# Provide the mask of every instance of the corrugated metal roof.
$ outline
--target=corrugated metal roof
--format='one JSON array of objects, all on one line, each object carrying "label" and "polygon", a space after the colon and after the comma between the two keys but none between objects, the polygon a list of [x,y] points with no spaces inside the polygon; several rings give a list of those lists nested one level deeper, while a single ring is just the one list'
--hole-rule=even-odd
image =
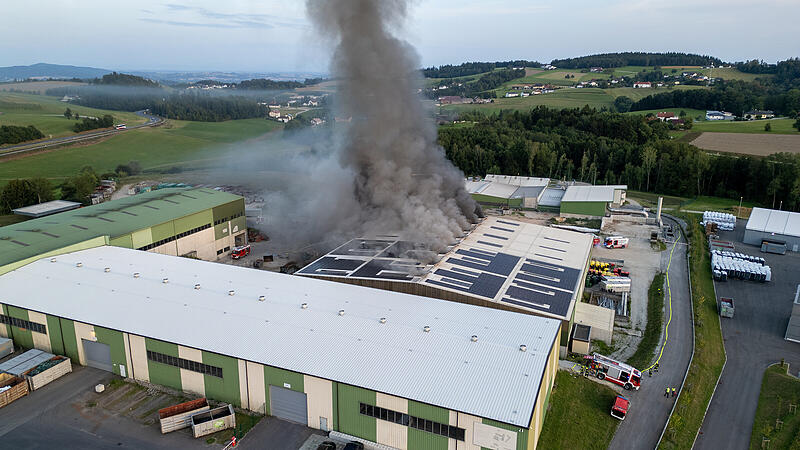
[{"label": "corrugated metal roof", "polygon": [[488,181],[474,181],[467,179],[465,182],[465,189],[471,194],[478,194],[490,184]]},{"label": "corrugated metal roof", "polygon": [[520,176],[498,175],[490,174],[486,174],[485,180],[490,182],[499,183],[517,186],[531,187],[540,186],[548,186],[550,179],[548,178],[528,177]]},{"label": "corrugated metal roof", "polygon": [[[550,319],[398,293],[114,247],[100,247],[58,256],[55,263],[45,258],[0,276],[3,303],[341,382],[523,427],[528,427],[547,360],[561,323]],[[527,345],[527,352],[519,351],[519,344]],[[471,335],[478,335],[478,342],[471,342]]]},{"label": "corrugated metal roof", "polygon": [[544,206],[559,207],[563,197],[565,193],[565,190],[560,188],[546,188],[539,201],[539,205]]},{"label": "corrugated metal roof", "polygon": [[520,186],[514,193],[510,198],[538,198],[543,191],[545,190],[545,186]]},{"label": "corrugated metal roof", "polygon": [[605,186],[580,186],[574,185],[568,187],[561,201],[564,202],[613,202],[614,198],[614,190],[626,189],[626,186],[609,185]]},{"label": "corrugated metal roof", "polygon": [[746,226],[746,230],[800,237],[800,213],[774,210],[755,207],[752,211]]},{"label": "corrugated metal roof", "polygon": [[244,201],[241,197],[221,191],[204,188],[167,188],[137,195],[14,224],[0,228],[0,266],[19,261],[100,236],[115,237],[143,229],[237,200]]},{"label": "corrugated metal roof", "polygon": [[510,198],[518,188],[518,186],[516,186],[500,183],[492,182],[487,186],[480,191],[480,194],[494,197],[506,199]]},{"label": "corrugated metal roof", "polygon": [[15,214],[33,217],[40,217],[77,208],[81,206],[81,204],[77,202],[66,201],[62,200],[56,200],[11,210]]}]

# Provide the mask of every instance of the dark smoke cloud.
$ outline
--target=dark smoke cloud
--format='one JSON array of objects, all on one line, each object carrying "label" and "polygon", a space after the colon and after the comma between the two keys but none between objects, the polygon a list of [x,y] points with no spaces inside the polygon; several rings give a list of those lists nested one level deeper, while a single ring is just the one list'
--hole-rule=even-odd
[{"label": "dark smoke cloud", "polygon": [[446,159],[443,149],[436,144],[436,128],[416,92],[419,84],[419,60],[413,48],[392,33],[404,23],[410,2],[401,0],[306,0],[307,14],[314,25],[324,37],[335,44],[331,72],[338,80],[335,110],[337,117],[349,120],[337,123],[337,154],[341,170],[353,176],[353,190],[336,201],[348,210],[346,215],[358,220],[345,222],[350,227],[354,223],[359,225],[346,231],[361,234],[395,232],[407,239],[428,243],[439,250],[457,239],[475,220],[475,204],[464,188],[463,174]]}]

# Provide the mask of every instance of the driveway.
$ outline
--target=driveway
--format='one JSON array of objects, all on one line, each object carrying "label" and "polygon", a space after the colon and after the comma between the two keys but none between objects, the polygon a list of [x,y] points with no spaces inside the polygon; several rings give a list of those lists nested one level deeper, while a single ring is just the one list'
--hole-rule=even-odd
[{"label": "driveway", "polygon": [[735,313],[733,319],[721,318],[727,361],[715,394],[695,445],[699,449],[748,449],[763,375],[767,366],[784,358],[790,365],[790,371],[795,375],[800,369],[800,344],[784,340],[795,292],[800,280],[800,254],[789,252],[785,255],[763,254],[757,247],[743,244],[742,239],[746,222],[739,220],[735,232],[720,232],[720,238],[734,242],[737,252],[760,256],[765,258],[772,271],[773,281],[766,283],[736,280],[715,283],[716,295],[734,298]]},{"label": "driveway", "polygon": [[[669,326],[669,336],[660,361],[660,370],[651,377],[644,372],[641,389],[624,394],[632,401],[630,411],[625,420],[621,422],[608,448],[615,449],[655,449],[676,398],[665,398],[663,394],[666,387],[675,387],[679,389],[688,366],[692,348],[691,308],[689,291],[686,252],[686,237],[682,236],[675,247],[668,270],[671,294],[672,319]],[[665,294],[665,306],[664,323],[666,323],[670,313],[669,296]],[[668,250],[662,253],[667,259],[673,244],[668,242]],[[677,225],[671,221],[677,230]],[[665,223],[671,222],[665,219]]]}]

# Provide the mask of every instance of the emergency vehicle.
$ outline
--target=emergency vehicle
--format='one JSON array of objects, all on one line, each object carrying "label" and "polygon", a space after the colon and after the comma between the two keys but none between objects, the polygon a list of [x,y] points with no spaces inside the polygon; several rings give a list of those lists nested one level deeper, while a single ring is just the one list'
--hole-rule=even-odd
[{"label": "emergency vehicle", "polygon": [[584,358],[589,360],[589,369],[599,380],[607,380],[621,386],[626,390],[639,389],[641,381],[641,372],[631,366],[599,354],[596,353],[584,356]]},{"label": "emergency vehicle", "polygon": [[630,406],[630,401],[626,398],[620,395],[618,395],[615,400],[610,413],[611,416],[620,420],[624,420],[625,417]]},{"label": "emergency vehicle", "polygon": [[119,124],[114,126],[114,128],[117,130],[122,130],[127,129],[127,128],[126,124]]},{"label": "emergency vehicle", "polygon": [[232,259],[239,259],[249,255],[251,249],[250,245],[246,245],[242,246],[238,246],[233,248],[231,252],[231,255]]},{"label": "emergency vehicle", "polygon": [[629,239],[621,236],[610,236],[605,239],[604,244],[605,248],[626,248],[628,245]]}]

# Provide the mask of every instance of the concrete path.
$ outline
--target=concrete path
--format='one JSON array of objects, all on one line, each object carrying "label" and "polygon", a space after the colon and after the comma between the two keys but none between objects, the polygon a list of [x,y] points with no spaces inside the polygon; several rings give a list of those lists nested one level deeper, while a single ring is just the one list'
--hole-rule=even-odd
[{"label": "concrete path", "polygon": [[757,247],[741,244],[746,221],[739,220],[736,231],[720,233],[720,238],[734,242],[736,251],[764,257],[773,274],[773,282],[763,283],[737,280],[715,283],[716,295],[734,298],[735,313],[732,319],[722,318],[722,329],[727,357],[726,365],[695,445],[695,449],[748,449],[764,371],[771,363],[778,362],[783,358],[790,364],[790,373],[797,374],[800,369],[800,344],[784,340],[795,292],[800,281],[800,255],[789,252],[785,255],[762,254]]},{"label": "concrete path", "polygon": [[[666,387],[680,387],[687,369],[692,350],[691,309],[686,256],[686,237],[682,235],[676,246],[668,242],[668,250],[662,253],[668,258],[671,250],[672,256],[668,272],[671,297],[671,318],[668,329],[668,336],[660,361],[660,370],[651,377],[644,372],[641,389],[626,393],[631,402],[631,408],[625,420],[621,422],[609,447],[611,449],[655,449],[676,398],[663,396]],[[670,319],[670,301],[668,292],[665,296],[665,305],[664,324]],[[671,220],[665,218],[665,224]],[[680,228],[673,222],[676,229]]]}]

